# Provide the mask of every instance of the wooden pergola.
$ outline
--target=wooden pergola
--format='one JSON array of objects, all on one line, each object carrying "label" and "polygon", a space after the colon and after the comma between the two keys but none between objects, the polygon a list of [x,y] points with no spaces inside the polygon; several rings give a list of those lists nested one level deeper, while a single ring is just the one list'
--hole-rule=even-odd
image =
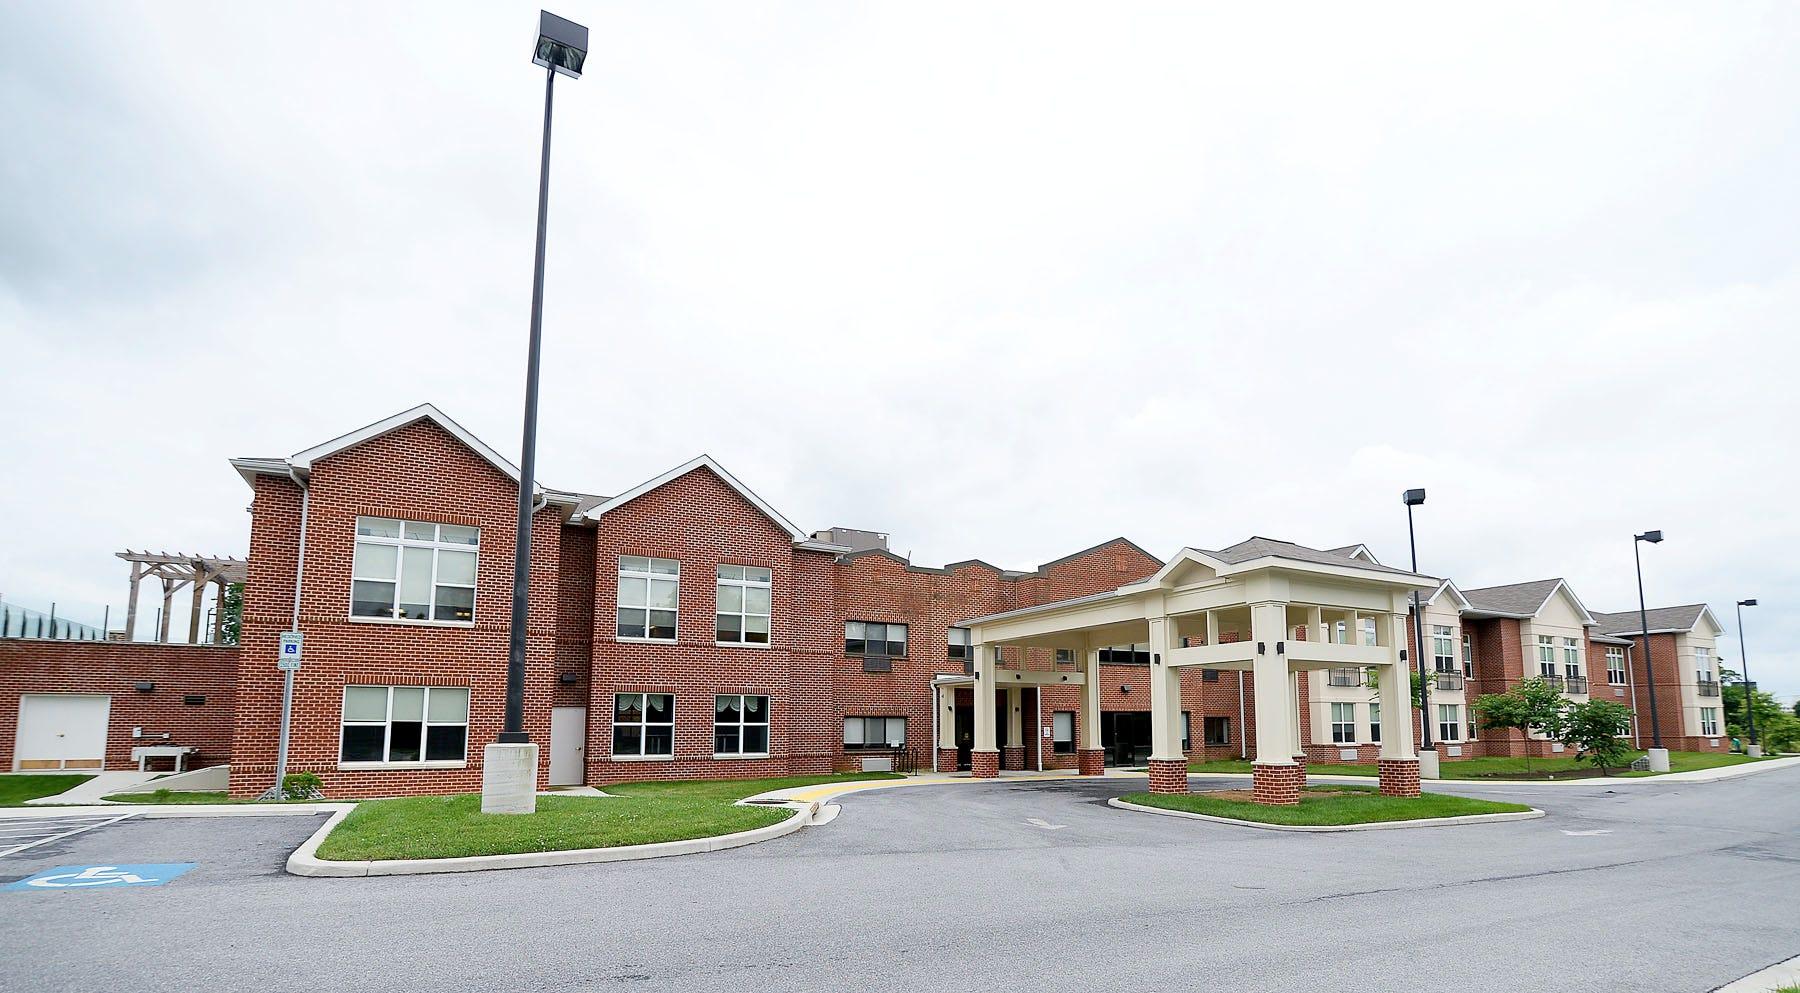
[{"label": "wooden pergola", "polygon": [[[127,549],[115,555],[131,564],[130,588],[124,634],[126,642],[134,639],[140,580],[153,577],[161,582],[163,603],[158,640],[167,642],[174,595],[184,587],[193,588],[188,641],[198,643],[201,629],[201,613],[206,585],[213,584],[217,587],[218,602],[222,604],[225,591],[230,584],[244,582],[247,575],[247,561],[241,559],[200,555],[141,552]],[[224,619],[222,609],[214,611],[213,640],[219,641]]]}]

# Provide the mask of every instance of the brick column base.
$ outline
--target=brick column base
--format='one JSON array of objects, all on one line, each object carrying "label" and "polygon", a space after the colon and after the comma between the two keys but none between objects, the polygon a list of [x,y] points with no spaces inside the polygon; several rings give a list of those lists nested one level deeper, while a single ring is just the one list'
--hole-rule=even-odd
[{"label": "brick column base", "polygon": [[978,778],[993,778],[998,776],[999,770],[999,753],[995,751],[988,751],[976,750],[971,753],[971,776]]},{"label": "brick column base", "polygon": [[938,748],[937,753],[937,769],[941,772],[955,772],[958,767],[958,750],[954,748]]},{"label": "brick column base", "polygon": [[1299,771],[1299,783],[1301,788],[1305,787],[1307,780],[1307,758],[1306,753],[1302,752],[1293,756],[1293,760]]},{"label": "brick column base", "polygon": [[1150,759],[1148,763],[1150,789],[1151,793],[1183,794],[1188,792],[1188,771],[1186,759]]},{"label": "brick column base", "polygon": [[1304,778],[1303,768],[1288,764],[1273,764],[1253,763],[1253,802],[1269,805],[1295,805],[1299,804]]},{"label": "brick column base", "polygon": [[1025,769],[1026,749],[1023,745],[1008,745],[1003,747],[1003,768],[1010,771],[1021,771]]},{"label": "brick column base", "polygon": [[1381,795],[1395,797],[1417,797],[1421,795],[1420,778],[1420,764],[1418,759],[1397,759],[1381,758],[1377,761],[1379,777],[1379,791]]},{"label": "brick column base", "polygon": [[1079,774],[1085,776],[1097,776],[1104,774],[1105,749],[1081,749],[1078,754]]}]

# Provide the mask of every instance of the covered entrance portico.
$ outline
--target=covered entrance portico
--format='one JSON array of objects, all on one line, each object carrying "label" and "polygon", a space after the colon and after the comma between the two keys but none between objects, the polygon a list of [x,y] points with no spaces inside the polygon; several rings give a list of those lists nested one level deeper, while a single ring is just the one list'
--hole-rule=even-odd
[{"label": "covered entrance portico", "polygon": [[[1305,778],[1298,689],[1300,671],[1363,667],[1375,672],[1381,706],[1380,789],[1387,795],[1415,796],[1419,793],[1418,759],[1413,749],[1412,710],[1404,657],[1407,598],[1411,590],[1435,587],[1434,579],[1283,543],[1253,539],[1223,553],[1184,549],[1148,579],[1113,591],[964,621],[971,634],[974,673],[956,679],[974,690],[969,765],[974,776],[995,776],[1010,761],[999,749],[996,716],[1017,714],[1014,708],[997,709],[998,694],[1030,686],[1074,683],[1082,686],[1077,722],[1080,773],[1099,774],[1104,766],[1100,711],[1100,651],[1109,645],[1148,644],[1150,655],[1150,791],[1187,792],[1187,757],[1183,749],[1181,672],[1188,668],[1248,671],[1254,686],[1254,798],[1265,804],[1297,804]],[[1081,661],[1080,671],[1027,668],[1025,663],[995,662],[994,647],[1056,649]]]},{"label": "covered entrance portico", "polygon": [[[1010,670],[1003,689],[989,697],[989,726],[993,729],[1000,768],[1010,771],[1042,771],[1045,767],[1044,754],[1047,743],[1038,731],[1044,711],[1041,690],[1045,685],[1080,685],[1082,674],[1064,671],[1046,672]],[[936,728],[938,737],[934,771],[973,770],[975,711],[975,677],[946,675],[933,680],[937,712]]]}]

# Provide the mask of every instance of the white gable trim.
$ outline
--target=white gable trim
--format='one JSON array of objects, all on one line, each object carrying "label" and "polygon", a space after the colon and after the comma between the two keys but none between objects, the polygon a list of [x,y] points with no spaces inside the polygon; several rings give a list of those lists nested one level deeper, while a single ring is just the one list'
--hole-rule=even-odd
[{"label": "white gable trim", "polygon": [[1533,616],[1542,612],[1544,608],[1559,591],[1567,595],[1569,599],[1574,605],[1584,626],[1593,625],[1598,623],[1566,581],[1559,579],[1557,584],[1534,611]]},{"label": "white gable trim", "polygon": [[1184,547],[1167,561],[1153,576],[1120,589],[1166,585],[1173,572],[1182,564],[1192,562],[1203,565],[1214,570],[1216,574],[1222,576],[1232,569],[1230,565],[1191,547]]},{"label": "white gable trim", "polygon": [[1427,597],[1422,600],[1423,605],[1429,605],[1435,602],[1444,593],[1448,592],[1458,608],[1459,613],[1471,609],[1471,604],[1451,580],[1446,579]]},{"label": "white gable trim", "polygon": [[521,478],[518,468],[429,402],[370,424],[294,455],[287,461],[299,472],[309,472],[314,462],[422,420],[431,420],[516,483]]},{"label": "white gable trim", "polygon": [[795,543],[810,541],[810,537],[751,490],[709,456],[703,454],[658,476],[644,482],[584,512],[580,518],[596,521],[605,514],[697,469],[707,468],[765,516],[785,530]]}]

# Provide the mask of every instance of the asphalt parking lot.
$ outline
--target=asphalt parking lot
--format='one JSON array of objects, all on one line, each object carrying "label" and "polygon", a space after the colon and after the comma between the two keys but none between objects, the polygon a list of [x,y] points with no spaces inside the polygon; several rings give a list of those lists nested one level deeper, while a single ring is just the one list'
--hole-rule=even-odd
[{"label": "asphalt parking lot", "polygon": [[160,886],[0,892],[0,987],[41,991],[360,988],[402,974],[416,988],[483,991],[748,990],[1106,989],[1576,991],[1704,991],[1800,951],[1800,769],[1711,784],[1460,787],[1457,792],[1518,796],[1550,812],[1543,820],[1463,827],[1321,835],[1284,834],[1113,810],[1103,802],[1130,784],[1090,781],[904,788],[847,796],[834,823],[745,849],[668,860],[457,875],[363,879],[301,879],[282,872],[285,856],[318,825],[315,817],[125,820],[0,860],[0,885],[58,866],[194,863],[194,868]]}]

